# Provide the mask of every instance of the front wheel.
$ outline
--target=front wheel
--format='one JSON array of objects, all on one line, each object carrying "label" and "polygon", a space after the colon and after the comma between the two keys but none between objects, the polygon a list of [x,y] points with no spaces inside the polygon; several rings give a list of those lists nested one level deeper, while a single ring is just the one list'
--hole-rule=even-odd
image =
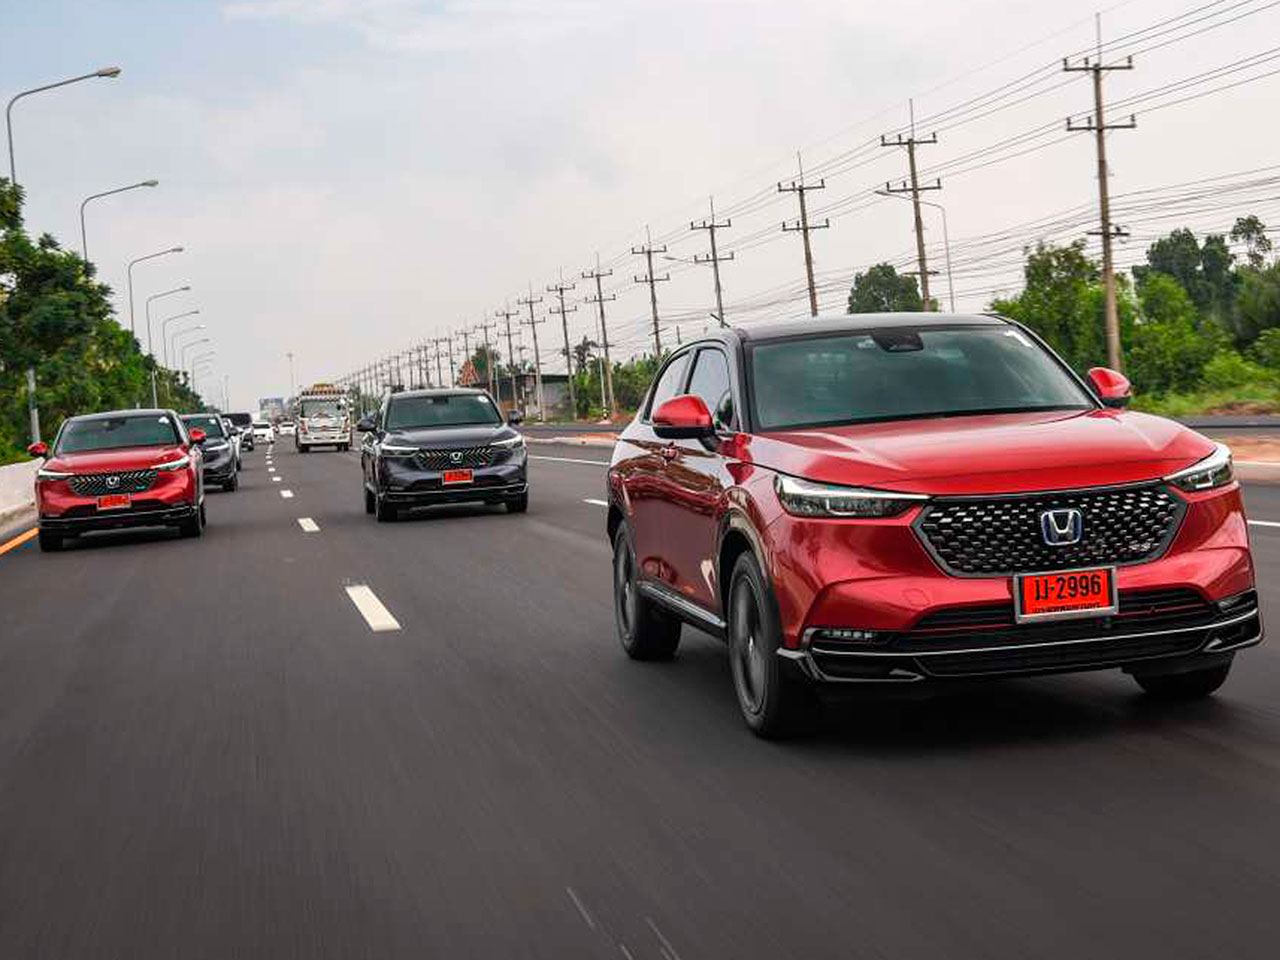
[{"label": "front wheel", "polygon": [[746,552],[737,559],[730,581],[728,612],[728,643],[732,677],[743,717],[752,731],[763,738],[778,738],[805,732],[814,725],[818,717],[818,705],[814,691],[807,683],[788,675],[777,651],[781,645],[782,633],[777,609],[767,582],[753,554]]},{"label": "front wheel", "polygon": [[54,552],[61,551],[64,545],[64,541],[62,537],[58,535],[46,532],[42,530],[38,534],[38,539],[39,547],[42,552]]},{"label": "front wheel", "polygon": [[516,498],[505,502],[506,510],[510,513],[523,513],[527,511],[529,503],[529,497],[527,492]]},{"label": "front wheel", "polygon": [[230,479],[223,484],[223,490],[227,492],[235,492],[238,488],[238,474],[233,473]]},{"label": "front wheel", "polygon": [[638,567],[627,524],[622,523],[614,536],[613,578],[615,618],[620,641],[628,657],[637,660],[665,660],[673,657],[678,647],[681,631],[681,622],[642,594],[637,587]]},{"label": "front wheel", "polygon": [[198,538],[202,536],[206,523],[206,519],[205,506],[201,504],[192,518],[182,523],[179,528],[181,536],[185,538]]},{"label": "front wheel", "polygon": [[376,519],[380,522],[395,522],[399,517],[399,512],[397,508],[382,498],[375,497],[375,511]]},{"label": "front wheel", "polygon": [[1231,662],[1210,668],[1183,673],[1152,675],[1135,674],[1134,679],[1149,696],[1163,700],[1186,700],[1199,699],[1209,696],[1221,687],[1228,677],[1231,667]]},{"label": "front wheel", "polygon": [[366,514],[373,515],[376,510],[376,498],[374,493],[366,486],[364,488],[364,504]]}]

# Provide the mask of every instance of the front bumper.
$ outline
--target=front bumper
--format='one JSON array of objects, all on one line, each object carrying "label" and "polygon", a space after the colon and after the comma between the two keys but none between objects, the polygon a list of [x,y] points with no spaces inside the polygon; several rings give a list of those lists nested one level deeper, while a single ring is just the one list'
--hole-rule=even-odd
[{"label": "front bumper", "polygon": [[41,517],[38,522],[40,530],[58,534],[71,535],[107,530],[178,525],[194,516],[197,508],[189,503],[175,506],[138,506],[126,511],[56,517]]},{"label": "front bumper", "polygon": [[234,452],[229,446],[226,450],[214,452],[205,452],[203,462],[203,476],[207,481],[218,482],[223,482],[231,479],[236,469]]},{"label": "front bumper", "polygon": [[441,472],[422,469],[412,462],[405,462],[400,458],[383,458],[380,462],[379,487],[385,502],[401,506],[407,506],[475,502],[499,503],[517,499],[527,494],[526,458],[521,452],[500,463],[474,469],[472,483],[446,486]]},{"label": "front bumper", "polygon": [[1128,630],[1105,617],[1096,622],[1076,621],[1069,638],[1041,639],[1030,633],[1020,642],[984,642],[972,635],[959,643],[939,642],[936,649],[880,649],[865,644],[835,643],[823,640],[819,631],[808,631],[800,649],[779,649],[777,654],[810,681],[825,683],[866,683],[887,685],[1074,672],[1116,668],[1170,672],[1208,667],[1239,650],[1258,644],[1264,637],[1256,593],[1240,607],[1197,623]]}]

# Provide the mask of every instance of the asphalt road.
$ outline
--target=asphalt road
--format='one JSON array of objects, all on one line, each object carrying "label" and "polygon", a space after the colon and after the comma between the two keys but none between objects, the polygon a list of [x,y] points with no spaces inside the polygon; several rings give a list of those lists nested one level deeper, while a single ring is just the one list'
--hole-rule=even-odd
[{"label": "asphalt road", "polygon": [[[1210,703],[1154,706],[1121,674],[1016,681],[940,701],[848,707],[815,740],[778,745],[753,739],[738,719],[721,646],[690,630],[674,664],[631,664],[617,648],[609,604],[609,553],[602,534],[603,477],[602,450],[537,446],[529,514],[458,508],[387,526],[363,514],[355,454],[299,454],[280,446],[269,474],[262,449],[250,455],[239,493],[209,495],[210,528],[202,541],[133,534],[44,556],[29,542],[0,556],[0,958],[216,958],[780,958],[1273,958],[1280,949],[1280,649],[1267,645],[1240,655],[1230,684]],[[1280,527],[1253,527],[1267,618],[1280,624]],[[373,631],[345,588],[365,584],[401,629]],[[1280,522],[1280,487],[1247,491],[1255,517]]]}]

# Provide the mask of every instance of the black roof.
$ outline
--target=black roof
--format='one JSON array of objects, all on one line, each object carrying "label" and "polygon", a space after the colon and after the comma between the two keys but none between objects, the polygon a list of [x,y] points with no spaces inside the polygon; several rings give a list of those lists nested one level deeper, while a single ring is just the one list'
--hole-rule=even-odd
[{"label": "black roof", "polygon": [[169,409],[153,408],[143,408],[139,409],[126,409],[110,411],[105,411],[89,414],[81,414],[66,419],[72,420],[88,420],[111,419],[123,417],[162,416],[178,416],[175,411]]},{"label": "black roof", "polygon": [[487,391],[483,389],[466,387],[456,387],[452,388],[430,388],[398,391],[391,395],[396,398],[413,397],[448,396],[469,395],[486,395]]},{"label": "black roof", "polygon": [[809,319],[755,325],[749,328],[734,328],[734,332],[744,341],[759,341],[814,334],[837,333],[858,330],[897,328],[910,328],[914,329],[958,324],[992,326],[1007,324],[1007,320],[995,315],[923,312],[832,314]]}]

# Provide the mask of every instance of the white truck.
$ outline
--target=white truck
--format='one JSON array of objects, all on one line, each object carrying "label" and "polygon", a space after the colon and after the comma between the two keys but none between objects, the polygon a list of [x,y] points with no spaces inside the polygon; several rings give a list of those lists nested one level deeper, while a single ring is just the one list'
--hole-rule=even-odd
[{"label": "white truck", "polygon": [[294,404],[294,420],[296,427],[294,438],[296,449],[304,454],[315,446],[332,446],[337,450],[349,450],[352,440],[352,424],[350,407],[347,396],[341,388],[330,384],[316,384],[303,390],[298,396]]}]

